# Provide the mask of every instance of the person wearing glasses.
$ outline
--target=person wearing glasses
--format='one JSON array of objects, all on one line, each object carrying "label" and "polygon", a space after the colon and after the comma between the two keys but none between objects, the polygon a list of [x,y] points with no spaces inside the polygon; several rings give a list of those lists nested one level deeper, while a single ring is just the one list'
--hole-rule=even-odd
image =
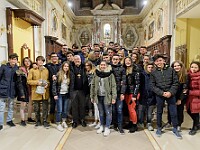
[{"label": "person wearing glasses", "polygon": [[49,72],[49,79],[50,85],[49,89],[50,97],[50,105],[49,120],[52,123],[56,122],[55,121],[55,108],[56,102],[53,95],[51,91],[52,91],[53,79],[53,78],[58,72],[61,67],[61,65],[58,60],[58,55],[54,52],[53,52],[50,54],[51,62],[44,65],[48,70]]}]

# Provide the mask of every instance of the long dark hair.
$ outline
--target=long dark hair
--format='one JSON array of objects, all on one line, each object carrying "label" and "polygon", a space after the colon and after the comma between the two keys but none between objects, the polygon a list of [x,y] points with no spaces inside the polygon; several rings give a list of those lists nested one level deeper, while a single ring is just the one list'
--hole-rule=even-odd
[{"label": "long dark hair", "polygon": [[26,59],[30,61],[30,65],[29,69],[31,69],[33,67],[33,63],[31,59],[28,57],[24,57],[22,60],[22,67],[25,67],[26,69],[25,62]]}]

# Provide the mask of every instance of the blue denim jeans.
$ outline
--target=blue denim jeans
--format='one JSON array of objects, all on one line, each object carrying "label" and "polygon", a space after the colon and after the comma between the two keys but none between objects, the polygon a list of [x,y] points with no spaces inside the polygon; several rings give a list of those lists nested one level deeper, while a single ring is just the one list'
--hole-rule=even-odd
[{"label": "blue denim jeans", "polygon": [[8,98],[0,98],[0,125],[3,125],[4,123],[4,115],[6,103],[7,100],[8,102],[8,113],[6,121],[7,122],[11,121],[13,118],[13,113],[14,99]]},{"label": "blue denim jeans", "polygon": [[155,107],[154,105],[149,106],[147,105],[143,105],[139,104],[138,111],[138,122],[141,124],[145,123],[144,122],[144,116],[146,112],[147,119],[147,123],[151,123],[152,121],[152,114]]},{"label": "blue denim jeans", "polygon": [[68,93],[66,94],[62,94],[58,95],[58,100],[56,100],[57,113],[56,114],[56,122],[61,122],[62,117],[64,119],[65,119],[67,118],[68,106],[69,99],[67,98],[69,97],[68,94]]},{"label": "blue denim jeans", "polygon": [[100,118],[100,121],[101,125],[106,125],[104,126],[109,128],[112,120],[112,105],[110,104],[105,104],[104,100],[104,96],[98,96],[98,106]]},{"label": "blue denim jeans", "polygon": [[157,127],[160,128],[162,127],[162,118],[164,103],[165,101],[165,99],[168,105],[171,119],[173,127],[176,128],[177,128],[178,122],[177,117],[177,113],[176,98],[174,96],[170,98],[165,98],[160,96],[156,96],[157,106]]},{"label": "blue denim jeans", "polygon": [[123,105],[123,101],[120,100],[119,95],[116,100],[116,103],[114,104],[112,104],[112,113],[113,117],[112,118],[113,124],[117,124],[118,126],[122,126],[123,120],[123,111],[122,113]]}]

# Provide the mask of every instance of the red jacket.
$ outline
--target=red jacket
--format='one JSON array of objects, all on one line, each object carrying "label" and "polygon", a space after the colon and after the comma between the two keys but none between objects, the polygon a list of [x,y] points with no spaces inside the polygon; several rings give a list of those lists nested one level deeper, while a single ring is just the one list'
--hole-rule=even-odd
[{"label": "red jacket", "polygon": [[191,73],[190,71],[189,76],[189,82],[190,80],[189,87],[189,92],[188,99],[186,105],[188,110],[190,107],[191,112],[194,113],[200,113],[200,71],[196,73]]}]

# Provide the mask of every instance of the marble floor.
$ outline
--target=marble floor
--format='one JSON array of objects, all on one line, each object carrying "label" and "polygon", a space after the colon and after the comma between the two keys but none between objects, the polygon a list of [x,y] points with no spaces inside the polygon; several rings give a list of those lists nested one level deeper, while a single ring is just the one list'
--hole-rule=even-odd
[{"label": "marble floor", "polygon": [[[19,125],[19,114],[15,113],[14,117],[15,117],[14,121],[17,126],[12,128],[4,125],[4,129],[0,131],[0,150],[34,150],[61,150],[59,149],[68,150],[129,150],[133,149],[138,150],[191,150],[200,150],[200,131],[194,136],[189,136],[188,131],[191,126],[191,120],[185,112],[185,121],[183,124],[183,128],[181,133],[184,139],[181,140],[176,138],[173,134],[170,129],[164,131],[165,133],[159,138],[155,136],[155,131],[150,132],[147,130],[141,130],[135,133],[130,134],[126,129],[126,135],[121,135],[113,129],[109,137],[105,137],[102,135],[97,134],[95,129],[87,126],[86,128],[79,126],[75,129],[70,128],[66,131],[62,132],[57,131],[54,124],[52,124],[50,129],[46,129],[42,126],[37,129],[34,128],[34,125],[28,124],[26,128]],[[166,115],[164,115],[163,120],[166,121]]]}]

